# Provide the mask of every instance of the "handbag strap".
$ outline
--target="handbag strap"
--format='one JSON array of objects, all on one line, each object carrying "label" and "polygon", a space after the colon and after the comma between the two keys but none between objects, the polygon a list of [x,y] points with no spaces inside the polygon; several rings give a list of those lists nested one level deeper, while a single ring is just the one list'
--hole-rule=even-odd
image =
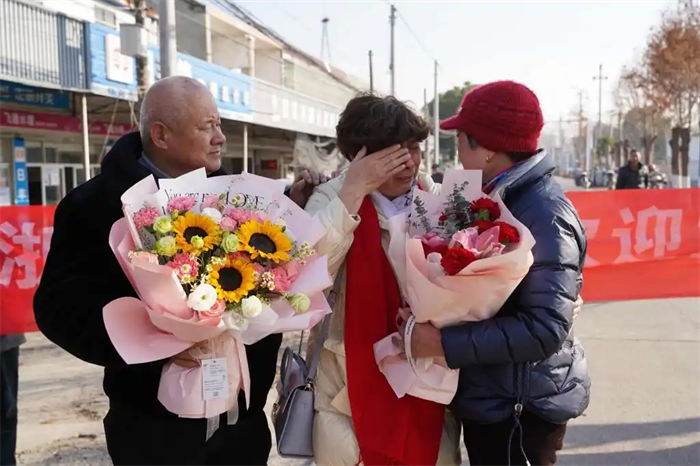
[{"label": "handbag strap", "polygon": [[[307,359],[308,367],[308,373],[307,382],[311,383],[314,381],[316,371],[323,345],[328,336],[332,316],[331,312],[323,318],[320,336],[319,340],[314,344],[312,352]],[[342,281],[343,273],[339,272],[336,277],[333,288],[326,298],[332,311],[335,306],[336,299],[339,292]]]}]

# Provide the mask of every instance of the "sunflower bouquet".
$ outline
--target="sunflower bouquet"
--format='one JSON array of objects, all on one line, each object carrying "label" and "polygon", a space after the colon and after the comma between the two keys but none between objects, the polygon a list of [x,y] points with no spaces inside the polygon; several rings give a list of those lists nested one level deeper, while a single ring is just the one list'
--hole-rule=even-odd
[{"label": "sunflower bouquet", "polygon": [[160,188],[150,176],[133,187],[122,197],[125,217],[116,222],[110,234],[110,246],[140,298],[122,298],[107,304],[103,313],[107,330],[116,349],[129,365],[165,359],[187,350],[205,366],[209,359],[226,365],[226,383],[217,390],[207,389],[202,369],[188,370],[170,362],[165,363],[158,398],[166,408],[182,417],[217,419],[218,414],[229,410],[229,421],[236,418],[238,391],[243,390],[248,398],[250,383],[244,345],[253,344],[269,334],[310,329],[330,311],[322,291],[331,285],[325,256],[317,256],[313,246],[324,233],[321,224],[284,196],[284,186],[275,181],[248,174],[207,179],[203,171],[196,171],[174,180],[160,180]]}]

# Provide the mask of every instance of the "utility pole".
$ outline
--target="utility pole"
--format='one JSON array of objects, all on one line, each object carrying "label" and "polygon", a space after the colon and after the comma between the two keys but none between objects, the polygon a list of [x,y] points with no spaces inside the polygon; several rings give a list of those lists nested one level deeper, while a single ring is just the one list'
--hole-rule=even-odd
[{"label": "utility pole", "polygon": [[372,50],[369,50],[368,56],[369,60],[369,78],[370,92],[373,93],[374,91],[373,69],[373,54]]},{"label": "utility pole", "polygon": [[603,81],[608,79],[607,76],[603,76],[603,65],[600,63],[598,76],[594,77],[593,80],[597,80],[599,88],[598,91],[598,122],[594,137],[594,152],[598,147],[598,141],[601,137],[602,129],[602,87]]},{"label": "utility pole", "polygon": [[321,58],[324,62],[327,69],[330,70],[331,56],[328,28],[329,20],[328,16],[327,17],[322,18],[322,27],[321,50]]},{"label": "utility pole", "polygon": [[159,17],[160,47],[160,58],[161,78],[172,76],[177,73],[177,49],[176,26],[176,15],[175,0],[160,0]]},{"label": "utility pole", "polygon": [[579,143],[577,149],[577,162],[580,163],[581,161],[580,157],[583,156],[585,161],[587,158],[586,138],[584,135],[584,130],[583,125],[584,121],[583,98],[583,91],[578,91],[579,100],[578,123],[578,129]]},{"label": "utility pole", "polygon": [[395,95],[395,34],[396,12],[396,7],[392,4],[390,6],[390,91],[391,95]]},{"label": "utility pole", "polygon": [[430,165],[440,162],[440,133],[439,125],[440,121],[439,116],[439,104],[438,81],[438,63],[435,59],[434,66],[434,104],[433,108],[434,138],[434,160],[430,160]]},{"label": "utility pole", "polygon": [[[430,151],[430,146],[429,142],[430,138],[427,138],[425,141],[424,163],[426,164],[426,171],[432,170],[430,165],[429,167]],[[427,96],[427,88],[424,88],[424,98],[423,115],[427,122],[429,120],[429,110]]]},{"label": "utility pole", "polygon": [[[137,85],[137,92],[138,102],[141,102],[148,86],[149,71],[148,70],[148,61],[147,57],[136,57]],[[145,27],[146,12],[146,4],[145,0],[134,0],[135,16],[135,21],[137,25]],[[135,124],[139,122],[131,122]]]}]

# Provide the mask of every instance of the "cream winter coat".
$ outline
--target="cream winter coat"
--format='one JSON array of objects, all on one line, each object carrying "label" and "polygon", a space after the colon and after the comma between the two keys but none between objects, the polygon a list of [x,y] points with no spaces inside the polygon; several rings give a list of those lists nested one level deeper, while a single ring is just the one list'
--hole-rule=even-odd
[{"label": "cream winter coat", "polygon": [[[348,395],[344,339],[345,283],[343,279],[332,315],[329,334],[322,349],[316,378],[315,421],[313,438],[315,461],[318,466],[354,466],[358,464],[359,450],[352,426],[351,411]],[[353,240],[353,233],[360,221],[359,217],[350,215],[338,195],[344,179],[344,175],[318,187],[307,203],[306,211],[319,217],[326,229],[326,234],[316,247],[318,255],[328,255],[329,271],[334,277],[339,273],[344,273],[345,259]],[[460,426],[451,413],[447,412],[437,465],[460,465],[461,459],[459,446]],[[389,238],[386,219],[378,208],[383,247],[387,249]],[[439,189],[428,176],[421,176],[421,183],[429,190]],[[310,341],[310,346],[314,345],[318,336],[315,328]]]}]

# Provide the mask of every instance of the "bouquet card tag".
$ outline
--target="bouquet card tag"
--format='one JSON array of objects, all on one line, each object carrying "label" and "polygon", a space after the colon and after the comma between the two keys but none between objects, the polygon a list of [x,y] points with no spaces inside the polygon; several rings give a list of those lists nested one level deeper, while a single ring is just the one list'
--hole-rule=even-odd
[{"label": "bouquet card tag", "polygon": [[228,380],[226,358],[215,358],[213,359],[206,359],[202,361],[202,379],[203,383],[202,392],[204,401],[209,401],[219,399],[226,399],[228,396]]}]

